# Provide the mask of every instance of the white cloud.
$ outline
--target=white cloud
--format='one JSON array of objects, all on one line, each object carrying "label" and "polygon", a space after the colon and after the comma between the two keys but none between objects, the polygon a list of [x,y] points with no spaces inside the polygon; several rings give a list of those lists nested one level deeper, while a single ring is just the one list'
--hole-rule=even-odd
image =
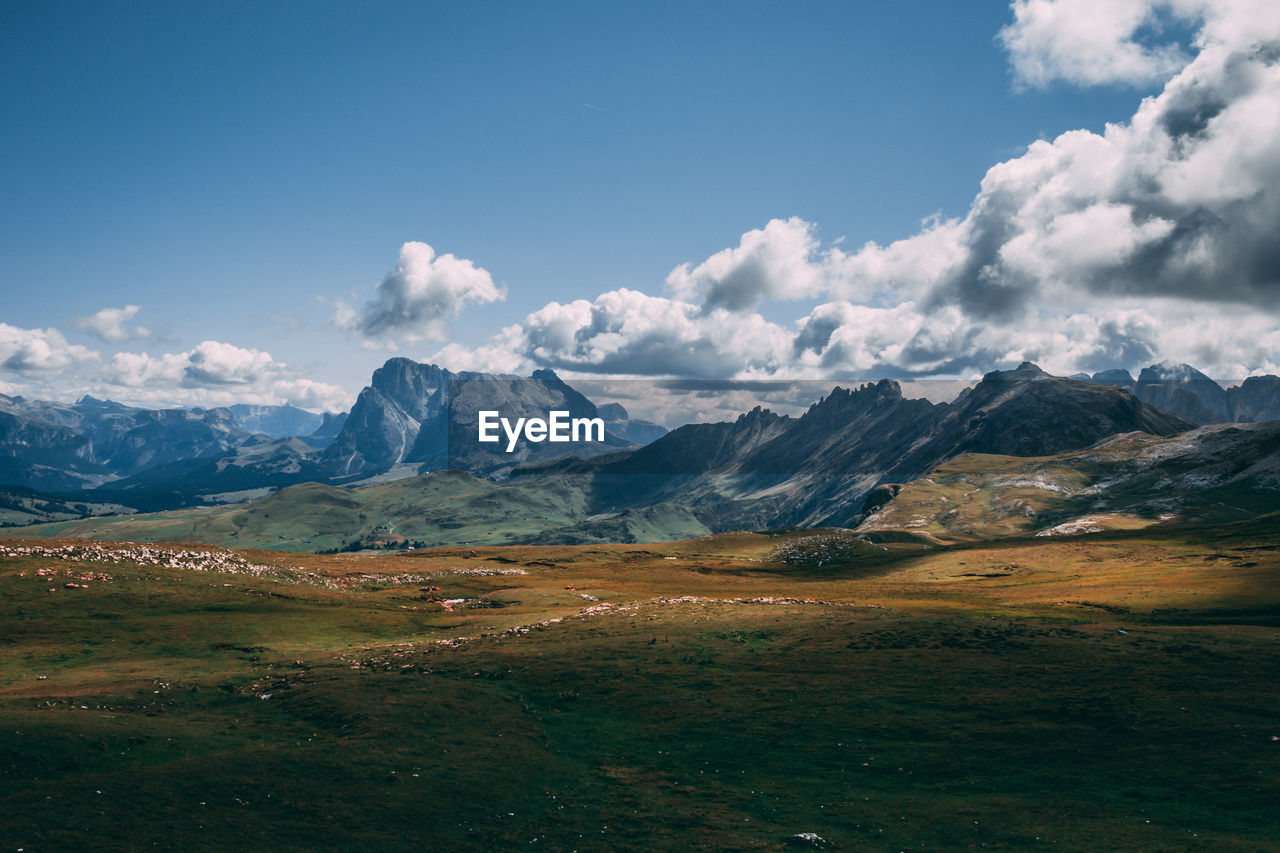
[{"label": "white cloud", "polygon": [[[1203,19],[1196,56],[1161,65],[1159,73],[1176,72],[1159,95],[1144,100],[1128,122],[1109,124],[1101,134],[1080,129],[1031,144],[1023,155],[991,167],[965,217],[926,219],[918,233],[883,247],[871,242],[852,252],[819,244],[814,225],[798,218],[774,220],[699,264],[677,266],[666,279],[673,301],[625,291],[533,312],[507,346],[534,364],[661,374],[707,375],[960,375],[1030,358],[1060,371],[1138,365],[1166,358],[1196,361],[1208,368],[1251,372],[1275,363],[1275,354],[1258,346],[1229,343],[1248,327],[1251,342],[1273,341],[1280,294],[1280,108],[1280,5],[1239,0],[1211,5],[1188,2],[1160,7],[1186,21]],[[1019,3],[1015,9],[1027,31],[1070,10],[1068,30],[1054,47],[1062,74],[1068,53],[1105,71],[1109,80],[1138,61],[1128,43],[1155,12],[1151,3],[1094,9],[1091,4]],[[755,311],[762,301],[828,298],[789,329],[763,320]],[[1101,17],[1097,33],[1076,30],[1093,10]],[[1225,337],[1216,345],[1197,329],[1214,328]],[[733,323],[703,323],[702,316],[733,317]],[[1088,51],[1115,52],[1106,63]]]},{"label": "white cloud", "polygon": [[10,371],[16,374],[56,373],[78,364],[92,362],[98,358],[96,353],[82,346],[69,344],[61,332],[53,328],[39,329],[25,329],[0,322],[0,370]]},{"label": "white cloud", "polygon": [[827,252],[831,295],[864,302],[877,301],[893,302],[916,298],[930,286],[959,267],[965,258],[967,250],[963,243],[964,230],[957,220],[931,216],[923,221],[921,230],[917,235],[882,246],[870,241],[851,255],[836,247]]},{"label": "white cloud", "polygon": [[685,263],[672,270],[666,280],[669,291],[679,299],[699,302],[709,309],[722,308],[739,312],[750,310],[766,299],[796,300],[816,296],[825,289],[827,272],[822,258],[817,256],[818,243],[813,233],[815,226],[797,217],[773,219],[763,228],[744,233],[737,247],[719,251],[695,267]]},{"label": "white cloud", "polygon": [[593,301],[579,300],[566,304],[553,302],[527,316],[523,324],[506,329],[485,348],[471,349],[451,344],[429,359],[449,368],[495,369],[484,365],[499,363],[519,368],[536,365],[577,373],[650,376],[661,375],[719,377],[737,375],[774,375],[785,365],[792,344],[789,332],[753,313],[746,314],[719,308],[708,310],[692,303],[644,294],[635,290],[621,289],[602,294]]},{"label": "white cloud", "polygon": [[[1280,261],[1274,237],[1280,218],[1280,12],[1261,15],[1245,41],[1231,45],[1207,40],[1200,54],[1156,96],[1144,100],[1129,123],[1108,125],[1102,134],[1079,130],[1032,144],[1024,155],[991,168],[969,213],[959,225],[967,257],[931,290],[934,303],[958,302],[970,313],[1008,318],[1038,300],[1066,300],[1063,287],[1087,292],[1090,297],[1136,294],[1255,304],[1271,310],[1280,305]],[[1202,33],[1234,31],[1214,20]]]},{"label": "white cloud", "polygon": [[1057,284],[1067,288],[1100,270],[1109,270],[1129,261],[1138,251],[1161,241],[1172,233],[1176,223],[1159,217],[1150,218],[1141,224],[1135,223],[1131,205],[1100,201],[1080,210],[1069,210],[1033,223],[1005,243],[999,251],[999,262],[1014,275],[1030,279],[1041,278],[1044,284]]},{"label": "white cloud", "polygon": [[525,348],[523,328],[517,324],[506,327],[488,344],[476,347],[469,347],[455,343],[448,344],[426,360],[456,372],[469,371],[526,375],[539,366],[522,353]]},{"label": "white cloud", "polygon": [[583,299],[565,306],[554,303],[528,316],[524,325],[525,355],[540,364],[585,372],[617,374],[709,376],[773,374],[785,362],[790,340],[786,331],[755,314],[743,314],[720,308],[707,311],[693,304],[623,289],[605,293],[589,304]]},{"label": "white cloud", "polygon": [[[270,383],[268,391],[261,396],[262,402],[279,403],[287,403],[301,408],[315,411],[338,412],[348,410],[354,402],[354,395],[339,386],[304,378],[277,378]],[[234,402],[246,402],[238,397]]]},{"label": "white cloud", "polygon": [[273,359],[270,353],[211,340],[183,352],[158,354],[118,352],[105,359],[99,352],[68,343],[57,329],[23,329],[0,322],[0,393],[25,395],[39,399],[69,399],[86,394],[134,405],[155,407],[231,405],[237,403],[268,404],[290,403],[307,409],[342,410],[350,407],[354,396],[338,386],[305,378],[298,369]]},{"label": "white cloud", "polygon": [[[1128,120],[1032,142],[1023,154],[992,166],[963,217],[925,219],[917,233],[883,246],[872,242],[852,250],[819,242],[817,226],[800,218],[773,219],[705,259],[672,268],[662,297],[626,288],[567,303],[551,302],[477,347],[449,343],[429,358],[448,368],[522,373],[550,366],[570,376],[796,377],[965,376],[1028,359],[1059,373],[1140,366],[1164,359],[1186,361],[1222,378],[1280,369],[1280,83],[1280,4],[1270,0],[1016,0],[1013,22],[1000,36],[1019,79],[1028,85],[1166,82],[1161,92],[1141,101]],[[15,374],[98,370],[97,384],[142,398],[194,400],[337,400],[341,390],[309,382],[265,352],[211,341],[183,353],[114,355],[105,366],[95,366],[96,353],[68,346],[55,330],[17,330],[0,324],[0,364]],[[449,320],[465,307],[506,297],[485,269],[421,243],[405,243],[398,267],[379,284],[372,300],[358,308],[338,304],[333,323],[371,348],[398,350],[405,342],[446,340]],[[758,312],[762,303],[820,299],[821,303],[789,325],[767,320]],[[1169,20],[1198,28],[1193,42],[1180,49],[1156,30]],[[127,328],[131,315],[102,318],[104,336]]]},{"label": "white cloud", "polygon": [[447,253],[438,256],[430,245],[420,242],[407,242],[401,246],[398,266],[378,285],[375,297],[358,309],[339,302],[333,318],[334,324],[341,330],[361,336],[374,348],[393,350],[421,340],[445,341],[449,335],[449,321],[469,304],[483,304],[505,299],[505,291],[495,284],[489,272],[470,261]]},{"label": "white cloud", "polygon": [[1188,18],[1196,13],[1195,3],[1153,0],[1013,0],[1014,21],[999,32],[998,38],[1009,53],[1018,82],[1040,88],[1058,79],[1082,85],[1151,83],[1164,79],[1184,66],[1190,59],[1177,43],[1145,44],[1139,40],[1140,29],[1157,30],[1169,18]]},{"label": "white cloud", "polygon": [[237,403],[268,404],[289,403],[303,408],[333,410],[349,408],[353,396],[338,386],[305,378],[287,364],[274,360],[271,353],[208,339],[189,351],[152,356],[146,353],[116,352],[93,383],[96,393],[120,400],[145,405],[186,405],[217,406]]},{"label": "white cloud", "polygon": [[183,384],[194,386],[243,385],[259,381],[265,374],[278,372],[281,368],[268,353],[254,349],[241,348],[228,343],[208,340],[198,345],[194,350],[187,354],[182,377]]},{"label": "white cloud", "polygon": [[78,318],[76,322],[77,327],[105,342],[120,342],[128,340],[145,339],[151,335],[147,328],[140,326],[129,327],[128,324],[140,310],[140,305],[127,305],[122,308],[104,308],[89,317]]}]

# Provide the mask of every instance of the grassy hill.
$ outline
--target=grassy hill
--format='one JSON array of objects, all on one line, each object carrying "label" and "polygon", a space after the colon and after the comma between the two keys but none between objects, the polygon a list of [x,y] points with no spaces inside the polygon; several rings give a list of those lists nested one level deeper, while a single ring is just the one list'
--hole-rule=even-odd
[{"label": "grassy hill", "polygon": [[0,663],[0,794],[5,840],[15,849],[183,849],[574,850],[796,849],[813,832],[827,849],[1278,849],[1274,655],[1280,624],[1280,527],[1264,522],[1207,529],[993,542],[953,548],[872,544],[838,531],[726,535],[665,544],[444,548],[399,555],[315,555],[71,542],[8,543],[0,552],[0,601],[7,637]]},{"label": "grassy hill", "polygon": [[23,527],[22,536],[145,542],[194,541],[223,546],[316,552],[342,550],[399,549],[445,545],[556,542],[560,543],[666,541],[709,533],[706,527],[684,508],[668,504],[603,513],[588,512],[587,479],[570,475],[495,483],[450,470],[352,489],[309,483],[286,487],[262,499],[240,504],[72,520]]},{"label": "grassy hill", "polygon": [[308,551],[336,550],[341,548],[431,546],[445,544],[486,544],[537,535],[547,529],[575,523],[583,518],[584,497],[566,480],[541,481],[537,486],[499,485],[456,471],[446,471],[351,490],[312,483],[287,487],[263,499],[242,504],[80,520],[34,526],[22,529],[23,536],[134,541],[196,541],[225,546]]},{"label": "grassy hill", "polygon": [[1210,523],[1241,520],[1280,510],[1280,423],[1211,426],[1169,438],[1137,433],[1119,435],[1083,451],[1031,458],[969,453],[940,464],[924,477],[901,485],[881,486],[868,503],[872,511],[857,529],[867,535],[908,532],[933,542],[961,542],[1031,534],[1048,535],[1135,529],[1161,524]]}]

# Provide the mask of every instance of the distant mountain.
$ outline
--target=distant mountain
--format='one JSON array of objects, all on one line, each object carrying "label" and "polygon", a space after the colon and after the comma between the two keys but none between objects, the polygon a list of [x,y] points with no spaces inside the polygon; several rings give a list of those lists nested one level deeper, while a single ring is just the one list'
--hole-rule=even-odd
[{"label": "distant mountain", "polygon": [[250,433],[241,427],[227,409],[185,409],[147,410],[85,397],[72,405],[0,395],[0,482],[42,490],[65,490],[98,486],[173,461],[205,458],[221,454],[248,438]]},{"label": "distant mountain", "polygon": [[31,488],[76,489],[106,481],[112,476],[105,467],[92,461],[92,449],[88,438],[73,429],[46,419],[29,408],[22,397],[12,398],[0,395],[0,483]]},{"label": "distant mountain", "polygon": [[712,531],[783,526],[850,526],[860,518],[863,500],[879,483],[913,479],[943,461],[963,453],[982,452],[1029,456],[1083,448],[1116,433],[1138,431],[1165,436],[1193,428],[1194,424],[1144,404],[1127,391],[1050,376],[1027,362],[1015,370],[993,372],[951,405],[904,398],[897,383],[885,380],[853,390],[838,388],[796,420],[758,409],[732,423],[687,425],[635,452],[561,467],[560,472],[576,471],[592,478],[593,507],[603,512],[673,501],[687,507]]},{"label": "distant mountain", "polygon": [[[71,405],[0,395],[0,483],[53,493],[102,488],[111,493],[101,497],[88,495],[75,499],[119,503],[119,492],[173,479],[167,492],[190,492],[181,481],[186,474],[228,456],[232,458],[261,457],[264,436],[314,433],[329,424],[341,423],[345,416],[319,416],[291,406],[240,406],[206,409],[144,409],[86,396]],[[329,443],[327,437],[306,438],[310,449]],[[144,501],[143,506],[160,506],[154,501]],[[266,466],[280,468],[279,461]]]},{"label": "distant mountain", "polygon": [[[208,411],[225,415],[236,430],[235,438],[208,452],[170,455],[140,469],[105,471],[75,454],[86,452],[76,434],[44,431],[46,441],[63,441],[63,467],[76,461],[85,472],[52,480],[41,470],[20,484],[51,490],[74,490],[86,484],[97,487],[88,498],[150,511],[202,503],[240,500],[260,495],[264,491],[309,481],[339,484],[384,480],[455,467],[477,475],[498,476],[518,465],[574,454],[586,456],[633,447],[635,443],[610,430],[666,430],[611,410],[603,443],[522,443],[509,454],[504,446],[477,442],[477,411],[490,408],[507,417],[546,417],[551,410],[565,410],[575,417],[599,417],[595,404],[548,371],[537,371],[532,377],[498,376],[480,373],[452,373],[435,366],[396,357],[379,368],[349,414],[317,416],[291,407],[243,407]],[[268,430],[301,429],[317,424],[310,435],[271,437]],[[123,406],[97,403],[114,411],[139,412]],[[257,430],[252,436],[243,426]]]},{"label": "distant mountain", "polygon": [[317,479],[313,460],[318,450],[304,437],[290,437],[275,439],[260,434],[249,437],[243,442],[216,456],[176,460],[82,493],[84,498],[130,506],[142,511],[158,511],[199,504],[236,502],[263,496],[275,489]]},{"label": "distant mountain", "polygon": [[425,449],[436,437],[442,445],[447,434],[446,424],[449,396],[449,373],[435,365],[420,364],[404,358],[392,358],[373,373],[370,385],[364,388],[334,440],[320,457],[319,465],[333,476],[380,472],[402,462],[434,463],[441,468],[446,454],[437,459],[414,458],[415,444]]},{"label": "distant mountain", "polygon": [[[1027,456],[1078,450],[1116,433],[1173,434],[1193,425],[1141,402],[1125,390],[1049,376],[1030,363],[1015,370],[991,373],[953,405],[906,399],[897,383],[887,380],[850,390],[838,388],[796,419],[757,408],[731,422],[686,425],[645,446],[586,459],[532,460],[501,483],[485,483],[455,471],[343,491],[313,485],[294,487],[235,509],[202,510],[178,520],[167,515],[75,522],[32,531],[63,535],[181,537],[210,541],[310,549],[386,544],[506,541],[560,543],[676,538],[708,531],[800,525],[852,526],[862,519],[865,499],[884,483],[910,481],[961,453],[990,452]],[[450,420],[448,400],[465,400],[466,413],[478,407],[562,406],[576,413],[598,411],[550,373],[537,374],[530,380],[448,372],[395,359],[375,379],[335,443],[321,458],[340,452],[382,465],[434,458],[422,449],[438,447],[420,436],[472,430],[465,416]],[[249,444],[216,463],[224,483],[278,457],[281,447],[259,444],[255,460]],[[298,447],[297,466],[277,469],[284,476],[305,476],[314,462]],[[180,476],[187,482],[204,482],[188,471]]]},{"label": "distant mountain", "polygon": [[384,474],[397,466],[414,466],[420,471],[456,468],[483,475],[500,474],[519,465],[572,455],[587,456],[634,446],[634,442],[606,428],[605,441],[568,444],[521,441],[515,450],[507,453],[505,439],[493,445],[478,442],[478,412],[492,409],[513,422],[519,417],[547,417],[552,410],[567,411],[574,418],[600,418],[596,405],[548,370],[535,371],[531,378],[470,372],[454,373],[432,365],[394,357],[374,372],[370,385],[363,390],[334,441],[316,460],[316,468],[327,480]]},{"label": "distant mountain", "polygon": [[250,433],[263,434],[276,438],[295,436],[310,436],[317,432],[331,415],[322,415],[289,405],[247,405],[239,404],[228,407],[232,416],[240,426]]},{"label": "distant mountain", "polygon": [[310,438],[325,439],[330,441],[338,435],[348,419],[349,411],[340,413],[324,413],[321,424],[310,434]]},{"label": "distant mountain", "polygon": [[1233,420],[1232,407],[1227,391],[1203,373],[1187,365],[1162,364],[1147,367],[1141,370],[1136,383],[1135,395],[1151,404],[1179,415],[1199,424],[1217,423]]},{"label": "distant mountain", "polygon": [[1241,385],[1227,389],[1232,405],[1233,420],[1239,422],[1258,422],[1272,420],[1280,420],[1280,377],[1271,375],[1246,378]]},{"label": "distant mountain", "polygon": [[967,452],[988,452],[1022,456],[1041,455],[1089,446],[1104,437],[1121,432],[1142,431],[1157,435],[1169,435],[1191,428],[1194,424],[1156,408],[1121,390],[1051,376],[1029,361],[1012,370],[990,372],[958,404],[948,407],[928,440],[905,459],[903,468],[919,470],[945,458]]},{"label": "distant mountain", "polygon": [[[418,477],[343,491],[311,486],[289,489],[236,510],[207,510],[178,519],[167,515],[77,522],[34,531],[61,535],[174,537],[308,549],[390,542],[384,523],[411,540],[434,543],[508,541],[558,543],[674,538],[700,533],[788,526],[852,526],[885,503],[883,484],[910,482],[961,454],[992,453],[1023,457],[1078,451],[1119,432],[1166,436],[1193,428],[1191,423],[1144,404],[1126,390],[1050,376],[1031,364],[993,373],[951,405],[904,398],[897,383],[886,380],[851,390],[838,388],[796,419],[756,408],[731,422],[686,425],[645,446],[587,458],[537,459],[515,470],[501,483],[483,483],[459,472]],[[450,418],[448,400],[466,400],[466,413],[481,404],[518,412],[520,406],[554,404],[576,412],[596,411],[551,374],[535,375],[532,380],[447,372],[395,359],[364,395],[364,412],[354,411],[338,441],[318,457],[328,462],[337,451],[386,466],[436,458],[421,449],[438,447],[420,437],[474,429],[465,417]],[[249,474],[289,450],[270,443],[248,444],[213,464],[222,483],[253,483]],[[300,446],[276,475],[311,479],[316,459]],[[188,471],[175,474],[175,482],[213,484]],[[372,455],[389,447],[395,452],[380,458]],[[466,460],[474,447],[464,447],[459,455]]]},{"label": "distant mountain", "polygon": [[1081,377],[1084,381],[1124,388],[1131,391],[1142,401],[1201,425],[1234,422],[1255,422],[1280,419],[1280,378],[1272,375],[1248,378],[1239,386],[1225,388],[1203,373],[1188,365],[1168,362],[1143,368],[1136,380],[1125,370],[1109,370]]},{"label": "distant mountain", "polygon": [[661,425],[642,419],[632,419],[622,404],[614,402],[597,406],[597,414],[604,419],[607,430],[638,445],[645,445],[667,434],[668,430]]}]

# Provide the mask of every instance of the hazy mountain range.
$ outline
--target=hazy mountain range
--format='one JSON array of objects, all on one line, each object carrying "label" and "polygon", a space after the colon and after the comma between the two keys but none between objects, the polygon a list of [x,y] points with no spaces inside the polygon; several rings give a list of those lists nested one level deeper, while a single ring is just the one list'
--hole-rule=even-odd
[{"label": "hazy mountain range", "polygon": [[1225,387],[1189,365],[1164,363],[1143,368],[1136,381],[1126,369],[1108,370],[1088,376],[1081,374],[1072,378],[1124,388],[1145,402],[1201,425],[1232,422],[1255,422],[1280,419],[1280,378],[1272,375],[1246,378],[1240,385]]},{"label": "hazy mountain range", "polygon": [[557,470],[588,478],[594,509],[605,511],[672,502],[686,508],[711,530],[823,525],[850,526],[860,518],[862,500],[879,483],[912,479],[944,460],[968,452],[1000,452],[1029,457],[1086,447],[1111,434],[1134,431],[1170,436],[1195,425],[1145,404],[1124,390],[1051,377],[1029,362],[1014,370],[993,372],[951,404],[904,398],[898,383],[886,380],[853,390],[838,388],[798,418],[788,418],[757,408],[731,423],[687,425],[632,453],[516,471],[513,480]]},{"label": "hazy mountain range", "polygon": [[204,458],[219,455],[251,438],[252,433],[227,408],[146,410],[86,397],[68,405],[0,395],[0,483],[50,490],[91,488],[178,460]]},{"label": "hazy mountain range", "polygon": [[[178,531],[168,518],[83,522],[100,535],[182,538],[283,547],[322,548],[487,541],[624,541],[787,526],[852,526],[890,517],[901,528],[903,505],[923,502],[920,479],[954,474],[949,461],[977,454],[1023,459],[1064,458],[1076,490],[1094,488],[1103,468],[1113,475],[1127,453],[1149,452],[1143,441],[1178,435],[1233,436],[1238,459],[1269,459],[1276,451],[1271,430],[1190,432],[1199,424],[1267,418],[1276,413],[1280,379],[1264,376],[1227,389],[1186,365],[1150,366],[1135,379],[1122,370],[1071,379],[1050,376],[1031,363],[991,373],[947,404],[906,398],[893,380],[835,389],[796,418],[757,408],[729,422],[688,424],[668,433],[656,424],[630,419],[622,405],[597,406],[548,370],[526,377],[449,371],[397,357],[379,368],[348,414],[322,416],[283,407],[151,411],[85,398],[71,406],[0,397],[0,477],[15,486],[0,496],[8,522],[53,520],[132,509],[148,511],[215,503]],[[605,442],[574,446],[524,442],[514,454],[476,440],[476,411],[485,408],[541,417],[554,408],[607,421]],[[1054,508],[1032,501],[1034,524],[1071,517],[1079,502]],[[1196,438],[1179,458],[1211,480]],[[1130,433],[1148,438],[1110,445],[1104,455],[1069,456]],[[960,513],[929,535],[951,535],[976,521]],[[1248,487],[1265,496],[1277,485],[1266,478]],[[1156,504],[1136,501],[1138,515],[1154,518]],[[420,485],[421,474],[455,471]],[[312,429],[308,435],[276,435],[291,428]]]},{"label": "hazy mountain range", "polygon": [[[543,416],[553,409],[570,411],[574,417],[601,417],[607,425],[603,443],[575,445],[573,452],[585,455],[634,447],[666,433],[666,429],[646,421],[630,419],[621,404],[611,404],[603,411],[548,370],[529,377],[453,372],[395,357],[378,369],[349,412],[319,415],[289,406],[234,406],[229,408],[148,410],[85,397],[71,405],[0,396],[0,486],[34,490],[77,503],[121,505],[147,510],[239,500],[287,485],[310,481],[344,484],[456,467],[478,475],[497,476],[518,465],[563,455],[566,445],[524,443],[513,453],[476,442],[476,411],[491,408],[514,416]],[[41,516],[21,511],[6,518],[10,523]]]},{"label": "hazy mountain range", "polygon": [[[906,398],[893,380],[835,389],[796,418],[757,408],[731,422],[685,425],[640,447],[620,437],[627,420],[617,418],[604,452],[591,458],[554,458],[546,444],[524,454],[517,466],[470,440],[450,445],[450,436],[474,436],[474,406],[495,404],[544,410],[551,405],[588,413],[601,411],[549,372],[527,379],[450,372],[395,358],[377,372],[333,442],[320,450],[296,439],[254,438],[208,460],[167,463],[149,474],[83,493],[96,499],[157,493],[156,483],[254,484],[274,479],[286,488],[251,502],[157,514],[59,523],[26,529],[34,535],[209,541],[217,544],[318,550],[472,543],[642,541],[685,537],[728,530],[807,526],[864,527],[869,534],[962,538],[985,526],[1014,534],[1156,523],[1177,518],[1231,518],[1280,508],[1280,425],[1203,426],[1149,404],[1118,384],[1049,376],[1031,363],[989,374],[949,404]],[[1185,371],[1176,390],[1195,395],[1200,376]],[[1170,392],[1150,381],[1145,394]],[[1008,488],[1031,490],[1005,499]],[[1234,388],[1226,399],[1246,399]]]}]

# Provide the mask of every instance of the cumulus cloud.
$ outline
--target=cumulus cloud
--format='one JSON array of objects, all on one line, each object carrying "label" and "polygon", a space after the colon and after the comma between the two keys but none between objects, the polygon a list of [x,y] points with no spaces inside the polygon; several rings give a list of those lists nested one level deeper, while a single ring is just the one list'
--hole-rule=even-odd
[{"label": "cumulus cloud", "polygon": [[826,257],[817,257],[818,242],[814,235],[815,226],[796,216],[785,220],[774,219],[763,228],[744,233],[737,247],[719,251],[695,267],[687,263],[672,269],[666,280],[668,290],[681,300],[696,300],[709,309],[723,308],[735,312],[747,311],[767,299],[793,300],[816,296],[826,288]]},{"label": "cumulus cloud", "polygon": [[518,323],[505,328],[486,345],[470,347],[455,343],[448,344],[427,360],[455,371],[469,371],[526,375],[539,366],[527,356],[523,329]]},{"label": "cumulus cloud", "polygon": [[18,374],[44,374],[58,372],[77,364],[95,361],[98,354],[82,346],[69,344],[61,332],[53,328],[39,329],[25,329],[0,322],[0,369]]},{"label": "cumulus cloud", "polygon": [[967,252],[964,242],[964,231],[959,222],[934,215],[923,220],[921,232],[884,246],[869,241],[855,253],[847,254],[838,247],[833,247],[827,254],[831,295],[864,302],[898,302],[915,298],[931,285],[961,265]]},{"label": "cumulus cloud", "polygon": [[204,341],[186,355],[186,363],[183,368],[182,381],[186,384],[194,386],[248,384],[258,380],[265,373],[280,369],[269,353],[253,349],[245,349],[227,343],[215,341]]},{"label": "cumulus cloud", "polygon": [[103,367],[96,384],[112,397],[151,404],[166,401],[180,401],[188,405],[229,405],[235,403],[273,404],[286,403],[309,409],[339,410],[349,407],[352,396],[338,386],[305,378],[289,365],[275,360],[268,352],[207,339],[189,351],[152,356],[146,353],[117,352]]},{"label": "cumulus cloud", "polygon": [[930,312],[923,312],[916,303],[908,301],[889,308],[874,307],[841,301],[820,305],[798,323],[793,345],[795,357],[793,375],[916,376],[963,374],[977,370],[1002,356],[992,348],[994,341],[983,340],[984,327],[953,307]]},{"label": "cumulus cloud", "polygon": [[105,359],[100,352],[69,343],[57,329],[26,329],[0,323],[0,393],[61,399],[70,391],[76,396],[86,393],[136,405],[166,407],[177,405],[218,406],[240,403],[263,404],[289,403],[307,409],[340,410],[350,407],[352,395],[338,386],[306,378],[298,368],[275,360],[268,352],[208,339],[188,351],[158,354],[118,352]]},{"label": "cumulus cloud", "polygon": [[[566,304],[552,303],[528,315],[523,324],[508,329],[492,345],[511,355],[516,364],[529,364],[582,373],[720,377],[734,375],[773,375],[784,365],[791,343],[787,331],[753,313],[744,314],[721,308],[710,309],[688,302],[649,295],[625,288],[601,294],[593,301],[579,300]],[[477,366],[479,351],[452,345],[436,353],[431,360],[456,369]]]},{"label": "cumulus cloud", "polygon": [[[1280,216],[1280,5],[1260,6],[1253,27],[1239,44],[1206,40],[1200,53],[1154,97],[1145,99],[1129,122],[1109,125],[1101,135],[1078,129],[1031,145],[1024,155],[990,168],[966,218],[949,224],[962,249],[929,289],[930,304],[958,304],[975,315],[1008,319],[1037,301],[1063,302],[1080,289],[1099,297],[1126,295],[1172,296],[1205,301],[1280,306],[1280,247],[1274,239]],[[1234,30],[1213,19],[1200,37]],[[921,251],[929,250],[932,234],[918,235]]]},{"label": "cumulus cloud", "polygon": [[120,342],[129,340],[144,339],[150,337],[150,331],[145,327],[128,325],[141,309],[139,305],[127,305],[122,308],[104,308],[89,317],[77,318],[76,323],[77,327],[105,342]]},{"label": "cumulus cloud", "polygon": [[449,337],[449,321],[468,305],[489,303],[505,299],[505,291],[495,284],[489,272],[468,260],[449,254],[438,255],[430,245],[420,242],[407,242],[401,246],[398,266],[381,281],[373,299],[357,308],[339,302],[332,321],[341,330],[361,336],[371,347],[395,350],[402,344],[426,340],[442,341]]},{"label": "cumulus cloud", "polygon": [[1193,18],[1199,10],[1198,3],[1143,0],[1013,0],[1014,21],[999,32],[998,38],[1009,54],[1017,79],[1023,84],[1042,88],[1057,79],[1088,86],[1111,83],[1145,84],[1159,81],[1186,65],[1189,58],[1178,43],[1153,44],[1141,35],[1159,38],[1162,24]]},{"label": "cumulus cloud", "polygon": [[[623,289],[567,304],[550,303],[478,350],[453,345],[439,354],[477,368],[487,359],[594,374],[733,376],[963,375],[1029,359],[1061,372],[1137,366],[1168,357],[1239,375],[1275,368],[1280,294],[1280,81],[1280,5],[1270,0],[1016,0],[1013,23],[1000,34],[1019,79],[1039,85],[1057,79],[1082,84],[1167,80],[1161,91],[1142,100],[1130,117],[1095,132],[1077,129],[1031,143],[1023,154],[989,168],[965,216],[926,218],[917,233],[884,246],[872,242],[853,250],[821,244],[814,224],[799,218],[775,219],[701,262],[680,264],[667,275],[665,298]],[[757,311],[765,301],[823,300],[790,327],[767,321]],[[1171,21],[1196,29],[1186,54],[1172,42],[1158,43],[1159,27]]]}]

